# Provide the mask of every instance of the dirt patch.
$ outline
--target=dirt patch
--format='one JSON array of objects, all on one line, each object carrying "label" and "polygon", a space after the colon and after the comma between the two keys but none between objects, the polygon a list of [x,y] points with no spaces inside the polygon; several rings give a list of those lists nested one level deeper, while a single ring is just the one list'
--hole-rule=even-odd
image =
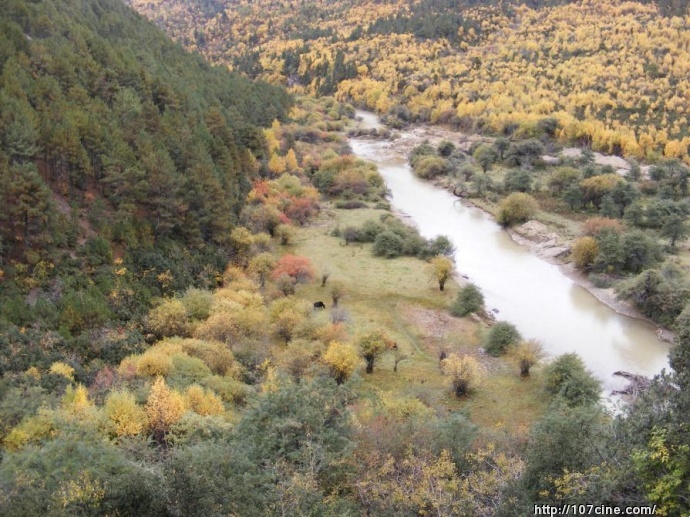
[{"label": "dirt patch", "polygon": [[486,354],[481,346],[479,332],[481,328],[486,328],[487,323],[476,318],[456,318],[446,312],[439,310],[428,309],[416,306],[402,305],[397,308],[403,318],[417,329],[419,342],[424,352],[437,358],[443,350],[446,354],[469,355],[475,358],[489,371],[503,371],[508,368],[507,364]]},{"label": "dirt patch", "polygon": [[537,221],[530,221],[526,223],[508,230],[513,240],[524,246],[528,247],[530,251],[543,258],[550,260],[562,257],[570,253],[570,247],[568,243],[563,241],[561,237],[544,224]]},{"label": "dirt patch", "polygon": [[450,141],[460,150],[467,153],[474,143],[479,142],[493,142],[494,138],[484,137],[480,135],[457,132],[441,127],[435,126],[427,126],[423,125],[412,129],[395,133],[386,147],[399,154],[405,157],[417,146],[426,141],[430,144],[435,147],[443,141]]},{"label": "dirt patch", "polygon": [[[629,171],[631,167],[630,163],[628,161],[621,157],[613,155],[606,155],[596,152],[594,153],[594,160],[597,165],[604,166],[608,165],[614,168],[619,175],[626,175]],[[563,157],[570,158],[579,158],[582,154],[582,150],[579,148],[566,148],[559,154]]]}]

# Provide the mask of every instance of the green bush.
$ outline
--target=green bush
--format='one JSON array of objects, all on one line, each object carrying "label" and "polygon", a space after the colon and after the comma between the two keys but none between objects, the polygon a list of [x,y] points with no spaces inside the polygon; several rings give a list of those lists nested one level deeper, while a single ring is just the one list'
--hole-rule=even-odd
[{"label": "green bush", "polygon": [[96,328],[102,325],[113,316],[102,293],[93,287],[83,290],[70,292],[61,298],[59,303],[60,313],[59,322],[60,326],[71,332],[79,332],[86,329]]},{"label": "green bush", "polygon": [[373,247],[373,253],[378,256],[389,258],[397,257],[404,254],[405,242],[401,237],[392,231],[386,230],[376,236]]},{"label": "green bush", "polygon": [[425,179],[430,179],[448,172],[448,163],[446,159],[436,156],[424,156],[415,161],[413,168],[414,173],[418,176]]},{"label": "green bush", "polygon": [[188,288],[180,300],[185,307],[188,317],[198,320],[208,319],[213,303],[213,295],[209,290],[194,288]]},{"label": "green bush", "polygon": [[528,194],[520,192],[509,194],[500,204],[497,219],[498,223],[504,226],[509,226],[516,223],[521,223],[527,221],[536,213],[538,206],[534,198]]},{"label": "green bush", "polygon": [[456,300],[451,305],[451,313],[455,316],[462,317],[472,313],[481,311],[484,307],[484,297],[480,290],[476,285],[470,283],[461,288],[457,295]]},{"label": "green bush", "polygon": [[528,171],[521,169],[516,169],[508,172],[505,177],[504,182],[504,187],[506,191],[515,192],[525,192],[523,193],[531,192],[532,188],[532,176]]},{"label": "green bush", "polygon": [[386,229],[385,226],[378,222],[373,220],[367,220],[362,226],[359,230],[358,234],[358,238],[359,242],[374,242],[377,236]]},{"label": "green bush", "polygon": [[585,406],[593,406],[599,401],[601,388],[600,384],[586,369],[580,357],[572,353],[561,355],[544,369],[544,387],[548,394],[553,395],[570,407]]},{"label": "green bush", "polygon": [[510,346],[514,345],[520,342],[522,339],[521,335],[513,324],[506,322],[497,322],[490,330],[487,336],[485,347],[487,352],[492,356],[497,357],[504,354]]}]

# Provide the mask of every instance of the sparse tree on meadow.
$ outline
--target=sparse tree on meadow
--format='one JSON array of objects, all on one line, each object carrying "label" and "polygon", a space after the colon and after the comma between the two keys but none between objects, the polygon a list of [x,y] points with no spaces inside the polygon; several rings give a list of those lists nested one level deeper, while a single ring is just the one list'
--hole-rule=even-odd
[{"label": "sparse tree on meadow", "polygon": [[366,360],[366,373],[373,373],[375,361],[380,355],[392,346],[392,343],[388,337],[380,330],[376,330],[367,333],[360,337],[357,342],[361,356]]},{"label": "sparse tree on meadow", "polygon": [[520,373],[522,377],[529,377],[531,367],[538,363],[544,354],[542,347],[536,340],[528,340],[520,343],[512,349],[511,354],[517,361],[520,369]]},{"label": "sparse tree on meadow", "polygon": [[441,368],[443,372],[447,377],[448,381],[457,397],[461,397],[467,395],[473,388],[477,386],[484,376],[484,370],[480,363],[474,358],[467,355],[460,357],[455,354],[451,354],[441,361]]},{"label": "sparse tree on meadow", "polygon": [[484,299],[483,295],[478,287],[471,283],[469,283],[460,289],[455,300],[451,306],[450,310],[453,315],[461,317],[483,310],[484,306]]},{"label": "sparse tree on meadow", "polygon": [[454,265],[452,260],[446,256],[438,255],[430,260],[431,272],[434,279],[438,282],[440,291],[444,291],[446,282],[451,278],[454,270]]},{"label": "sparse tree on meadow", "polygon": [[345,294],[346,291],[344,283],[341,281],[333,281],[330,285],[330,294],[333,302],[333,306],[337,307],[340,300]]}]

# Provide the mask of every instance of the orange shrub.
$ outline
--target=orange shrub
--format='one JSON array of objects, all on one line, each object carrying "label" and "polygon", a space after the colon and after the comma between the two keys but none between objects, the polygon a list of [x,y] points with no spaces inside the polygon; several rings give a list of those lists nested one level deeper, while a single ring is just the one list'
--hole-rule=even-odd
[{"label": "orange shrub", "polygon": [[602,231],[611,230],[619,234],[622,234],[624,230],[622,223],[618,220],[604,217],[594,217],[586,220],[582,229],[582,234],[585,236],[597,237]]},{"label": "orange shrub", "polygon": [[279,278],[284,275],[289,276],[299,283],[306,283],[312,280],[314,276],[314,269],[310,260],[306,257],[291,255],[285,255],[277,262],[272,274],[274,280]]}]

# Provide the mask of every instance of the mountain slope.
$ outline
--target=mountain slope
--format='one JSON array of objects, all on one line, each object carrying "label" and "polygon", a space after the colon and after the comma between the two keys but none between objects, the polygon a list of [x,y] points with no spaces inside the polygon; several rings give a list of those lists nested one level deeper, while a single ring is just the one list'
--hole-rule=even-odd
[{"label": "mountain slope", "polygon": [[[229,234],[266,152],[261,127],[284,117],[292,102],[285,90],[246,79],[211,66],[177,46],[141,16],[116,0],[38,1],[0,0],[0,166],[0,253],[0,323],[5,325],[0,345],[4,351],[0,369],[24,369],[33,354],[45,362],[70,351],[83,358],[96,357],[94,332],[107,327],[131,325],[132,336],[136,334],[136,322],[152,296],[198,284],[214,284],[228,257]],[[38,337],[57,330],[54,346],[42,347]],[[14,326],[30,327],[35,336],[19,333],[12,337]],[[20,359],[16,343],[27,344]]]},{"label": "mountain slope", "polygon": [[238,71],[314,95],[332,94],[391,116],[389,121],[400,125],[412,121],[446,122],[464,130],[519,136],[539,136],[539,122],[552,116],[558,125],[555,135],[564,142],[574,142],[606,152],[651,159],[661,155],[687,159],[688,137],[686,115],[690,53],[687,43],[688,5],[680,2],[653,2],[535,1],[524,5],[478,1],[450,2],[443,0],[397,1],[305,2],[288,9],[289,3],[271,0],[256,3],[215,1],[212,9],[204,9],[201,3],[132,1],[132,5],[152,19],[188,48],[197,48],[215,62],[229,64]]}]

